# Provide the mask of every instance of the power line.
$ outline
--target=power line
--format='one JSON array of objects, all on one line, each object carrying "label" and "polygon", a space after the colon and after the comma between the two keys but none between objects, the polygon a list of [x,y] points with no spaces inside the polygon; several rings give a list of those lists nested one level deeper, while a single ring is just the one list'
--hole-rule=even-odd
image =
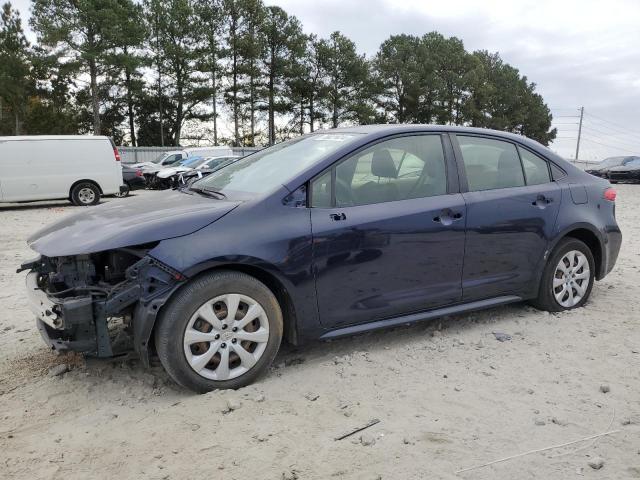
[{"label": "power line", "polygon": [[595,118],[601,121],[615,126],[619,129],[625,130],[631,133],[631,134],[640,136],[640,132],[632,130],[625,126],[616,123],[598,116],[591,113],[587,113],[589,114],[587,115]]},{"label": "power line", "polygon": [[603,143],[587,138],[583,138],[583,140],[603,146],[615,149],[636,155],[640,153],[640,149],[636,151],[629,150],[612,145]]},{"label": "power line", "polygon": [[620,130],[616,127],[611,126],[608,124],[597,119],[589,118],[588,121],[594,125],[600,128],[606,129],[606,133],[610,135],[612,134],[619,135],[631,135],[635,136],[636,135],[629,132]]},{"label": "power line", "polygon": [[[596,129],[589,126],[583,126],[583,128],[593,132],[597,132],[601,135],[595,135],[594,133],[590,133],[590,135],[603,140],[613,140],[617,143],[620,143],[633,148],[640,148],[640,142],[636,142],[618,138],[614,136],[620,134],[613,134]],[[601,136],[604,135],[604,137]]]}]

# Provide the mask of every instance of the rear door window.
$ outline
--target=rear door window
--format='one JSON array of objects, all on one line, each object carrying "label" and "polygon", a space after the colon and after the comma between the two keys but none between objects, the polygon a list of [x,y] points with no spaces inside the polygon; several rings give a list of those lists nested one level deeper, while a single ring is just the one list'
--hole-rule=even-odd
[{"label": "rear door window", "polygon": [[456,135],[462,154],[464,167],[466,174],[468,185],[470,191],[478,191],[525,186],[525,179],[523,169],[515,145],[508,142],[481,137]]},{"label": "rear door window", "polygon": [[549,166],[547,161],[523,148],[518,147],[526,179],[527,185],[537,185],[551,182]]}]

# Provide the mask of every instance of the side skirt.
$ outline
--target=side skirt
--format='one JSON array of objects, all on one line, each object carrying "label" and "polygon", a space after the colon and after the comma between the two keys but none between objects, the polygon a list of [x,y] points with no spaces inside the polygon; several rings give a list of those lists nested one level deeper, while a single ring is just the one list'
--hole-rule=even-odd
[{"label": "side skirt", "polygon": [[422,321],[428,320],[449,315],[462,313],[490,308],[515,302],[522,301],[524,298],[517,296],[501,296],[499,297],[446,307],[425,312],[416,313],[399,317],[372,322],[364,324],[354,325],[330,331],[324,334],[320,338],[321,340],[353,335],[359,333]]}]

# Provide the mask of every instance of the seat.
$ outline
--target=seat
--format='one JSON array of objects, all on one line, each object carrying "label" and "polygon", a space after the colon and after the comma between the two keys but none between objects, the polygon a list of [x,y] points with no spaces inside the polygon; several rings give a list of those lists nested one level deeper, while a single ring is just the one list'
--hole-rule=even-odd
[{"label": "seat", "polygon": [[371,166],[371,171],[372,175],[379,177],[378,182],[367,182],[356,190],[356,197],[359,204],[368,204],[393,201],[398,199],[398,190],[396,185],[392,181],[381,182],[380,179],[396,179],[398,174],[396,166],[389,151],[385,149],[375,151],[372,157]]},{"label": "seat", "polygon": [[498,161],[497,184],[496,188],[506,188],[520,186],[524,186],[524,177],[521,164],[519,159],[514,152],[505,149],[500,156]]}]

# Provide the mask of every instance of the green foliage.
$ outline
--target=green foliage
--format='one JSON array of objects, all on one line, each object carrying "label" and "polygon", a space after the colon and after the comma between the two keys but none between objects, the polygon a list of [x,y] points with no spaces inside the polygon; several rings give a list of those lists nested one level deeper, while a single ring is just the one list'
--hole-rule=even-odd
[{"label": "green foliage", "polygon": [[367,93],[370,93],[368,82],[370,82],[368,63],[364,56],[357,53],[355,44],[339,32],[333,32],[328,40],[322,40],[319,45],[319,55],[321,64],[326,76],[326,93],[323,97],[323,105],[328,110],[332,128],[337,128],[343,121],[356,121],[366,118],[366,111]]},{"label": "green foliage", "polygon": [[384,41],[372,59],[359,54],[353,41],[337,31],[324,39],[305,34],[299,20],[278,6],[267,6],[260,0],[96,0],[33,0],[31,24],[38,36],[38,45],[31,49],[24,36],[18,16],[7,3],[3,8],[0,36],[0,130],[4,133],[105,133],[120,142],[142,145],[180,145],[186,123],[192,138],[243,145],[263,145],[320,128],[369,123],[432,123],[486,127],[523,134],[547,144],[555,138],[550,111],[533,83],[493,52],[467,52],[461,39],[431,32],[421,36],[393,35]]},{"label": "green foliage", "polygon": [[[0,128],[7,133],[21,134],[21,124],[26,114],[29,96],[33,91],[35,86],[30,73],[30,55],[29,46],[23,31],[19,14],[11,8],[11,4],[7,3],[2,6],[0,30]],[[12,128],[5,124],[3,112],[9,113],[13,121]]]}]

